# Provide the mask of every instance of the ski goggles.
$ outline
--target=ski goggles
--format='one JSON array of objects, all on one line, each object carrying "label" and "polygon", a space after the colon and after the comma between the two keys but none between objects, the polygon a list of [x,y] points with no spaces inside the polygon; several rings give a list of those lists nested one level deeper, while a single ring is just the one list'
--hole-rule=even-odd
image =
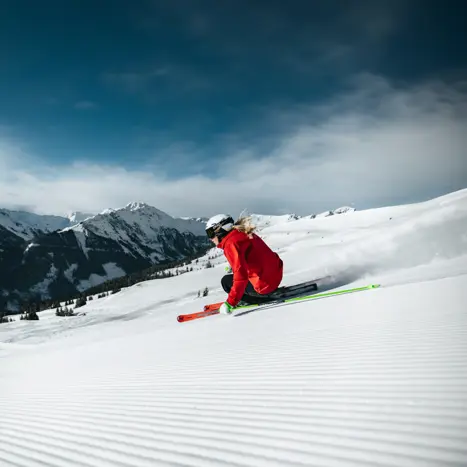
[{"label": "ski goggles", "polygon": [[220,225],[218,224],[214,226],[210,227],[206,229],[206,233],[209,239],[212,239],[220,234],[224,233],[224,234],[228,233],[226,231],[222,232],[221,233],[222,227],[222,225],[228,224],[232,224],[234,223],[233,218],[229,217]]},{"label": "ski goggles", "polygon": [[209,239],[213,239],[217,235],[217,231],[219,228],[219,226],[216,226],[216,228],[212,227],[206,229],[206,233]]}]

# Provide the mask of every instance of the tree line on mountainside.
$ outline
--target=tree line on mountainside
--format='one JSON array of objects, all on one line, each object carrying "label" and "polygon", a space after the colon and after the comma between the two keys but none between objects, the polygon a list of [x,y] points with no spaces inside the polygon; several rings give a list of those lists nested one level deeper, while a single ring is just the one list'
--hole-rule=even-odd
[{"label": "tree line on mountainside", "polygon": [[[120,292],[122,288],[131,286],[144,281],[173,277],[193,271],[193,267],[191,263],[199,264],[199,258],[205,255],[211,247],[207,247],[196,254],[186,257],[182,260],[162,263],[154,265],[149,268],[124,276],[106,281],[99,285],[88,289],[82,292],[79,296],[71,297],[65,297],[61,300],[56,299],[52,300],[31,299],[23,303],[20,308],[21,320],[39,320],[38,312],[50,309],[56,309],[56,316],[74,316],[77,314],[73,310],[83,306],[95,296],[99,299]],[[13,321],[9,315],[18,314],[0,310],[0,323],[7,323]],[[205,269],[212,267],[211,261],[212,257],[204,264]],[[202,291],[203,297],[208,294],[207,287]]]}]

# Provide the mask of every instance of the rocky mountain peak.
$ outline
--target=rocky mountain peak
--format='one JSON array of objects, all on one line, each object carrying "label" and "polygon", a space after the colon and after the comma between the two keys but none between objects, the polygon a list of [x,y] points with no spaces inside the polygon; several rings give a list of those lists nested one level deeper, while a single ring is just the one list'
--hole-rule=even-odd
[{"label": "rocky mountain peak", "polygon": [[134,201],[127,204],[124,209],[132,211],[141,210],[147,208],[152,208],[152,206],[150,206],[147,204],[143,202],[138,202]]}]

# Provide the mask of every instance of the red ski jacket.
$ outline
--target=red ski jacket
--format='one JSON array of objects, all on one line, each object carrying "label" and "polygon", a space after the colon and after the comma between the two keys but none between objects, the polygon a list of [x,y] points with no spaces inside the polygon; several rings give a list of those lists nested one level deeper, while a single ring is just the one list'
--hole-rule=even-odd
[{"label": "red ski jacket", "polygon": [[256,291],[261,294],[265,294],[270,293],[277,289],[282,280],[283,274],[283,263],[278,254],[272,251],[260,237],[253,233],[249,235],[234,229],[230,233],[223,238],[218,247],[224,250],[225,255],[233,271],[233,285],[226,302],[235,307],[241,299],[249,281]]}]

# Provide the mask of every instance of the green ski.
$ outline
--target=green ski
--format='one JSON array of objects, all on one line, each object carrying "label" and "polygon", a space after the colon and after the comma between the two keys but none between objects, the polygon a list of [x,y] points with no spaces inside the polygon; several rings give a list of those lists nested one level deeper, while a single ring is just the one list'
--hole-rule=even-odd
[{"label": "green ski", "polygon": [[[372,284],[366,286],[343,290],[311,294],[290,298],[285,298],[273,300],[262,304],[255,304],[236,307],[231,314],[233,316],[240,316],[251,312],[260,309],[275,307],[285,303],[299,302],[346,294],[348,294],[380,287],[380,284]],[[215,308],[209,309],[202,311],[188,314],[180,315],[176,318],[180,322],[185,322],[214,315],[219,314],[219,307],[221,303],[209,305],[211,307],[218,306]]]},{"label": "green ski", "polygon": [[[234,314],[240,314],[244,311],[257,309],[262,308],[269,307],[286,303],[306,301],[318,299],[327,297],[340,295],[353,293],[377,288],[381,286],[380,284],[371,284],[366,286],[342,290],[329,292],[326,292],[297,297],[274,301],[269,303],[261,304],[256,304],[241,306],[234,309]],[[240,313],[237,313],[238,310]]]}]

